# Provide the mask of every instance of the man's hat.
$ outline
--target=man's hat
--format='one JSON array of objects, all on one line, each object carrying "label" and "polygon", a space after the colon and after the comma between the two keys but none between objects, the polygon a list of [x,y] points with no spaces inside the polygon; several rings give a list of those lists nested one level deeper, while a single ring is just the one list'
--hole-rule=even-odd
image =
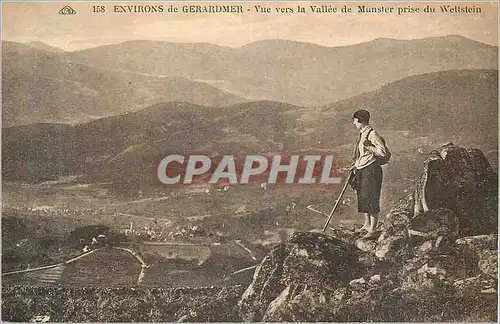
[{"label": "man's hat", "polygon": [[364,123],[368,123],[370,119],[370,113],[366,110],[363,109],[359,110],[354,113],[352,119],[357,118],[358,120],[358,122]]}]

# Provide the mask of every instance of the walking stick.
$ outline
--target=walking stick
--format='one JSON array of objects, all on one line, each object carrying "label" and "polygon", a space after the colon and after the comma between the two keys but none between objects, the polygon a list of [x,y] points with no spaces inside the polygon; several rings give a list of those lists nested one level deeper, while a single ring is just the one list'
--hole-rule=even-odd
[{"label": "walking stick", "polygon": [[343,187],[339,197],[336,202],[323,228],[322,232],[324,232],[327,228],[333,216],[333,215],[337,208],[343,196],[351,178],[354,174],[355,173],[351,170]]}]

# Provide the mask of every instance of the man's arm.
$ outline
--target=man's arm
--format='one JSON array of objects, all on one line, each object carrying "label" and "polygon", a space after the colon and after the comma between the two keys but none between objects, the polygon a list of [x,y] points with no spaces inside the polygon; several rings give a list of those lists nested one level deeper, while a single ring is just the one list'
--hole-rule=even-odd
[{"label": "man's arm", "polygon": [[371,145],[365,145],[365,148],[374,154],[379,157],[384,157],[387,155],[387,151],[384,144],[383,144],[382,140],[378,134],[374,129],[373,131],[371,131],[368,137],[368,140],[373,144]]}]

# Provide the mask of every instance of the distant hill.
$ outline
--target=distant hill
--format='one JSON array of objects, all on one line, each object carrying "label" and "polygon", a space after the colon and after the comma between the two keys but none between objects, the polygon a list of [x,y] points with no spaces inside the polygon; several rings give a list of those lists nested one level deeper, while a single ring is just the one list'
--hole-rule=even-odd
[{"label": "distant hill", "polygon": [[[356,110],[364,108],[370,111],[373,117],[372,121],[378,128],[397,131],[408,131],[415,136],[428,136],[436,140],[463,139],[468,144],[482,145],[484,149],[497,146],[498,136],[498,70],[453,70],[426,74],[405,78],[382,87],[378,90],[357,96],[325,106],[321,113],[322,118],[314,122],[319,124],[318,128],[325,130],[324,136],[336,142],[337,138],[341,137],[345,127],[352,128],[351,114]],[[338,127],[328,127],[328,125],[338,125]]]},{"label": "distant hill", "polygon": [[130,114],[109,117],[73,126],[48,124],[40,124],[3,129],[3,176],[5,180],[21,179],[29,181],[37,181],[63,174],[84,174],[88,182],[103,181],[119,183],[122,189],[155,185],[154,169],[162,157],[174,153],[185,155],[195,152],[205,154],[241,154],[306,150],[334,152],[341,164],[348,162],[357,133],[352,124],[352,113],[363,106],[373,114],[372,123],[389,143],[396,161],[412,147],[453,140],[462,145],[471,145],[486,150],[497,149],[498,123],[498,70],[457,70],[419,75],[403,79],[387,85],[378,90],[318,108],[307,108],[269,101],[248,102],[219,108],[211,108],[183,102],[161,103]]},{"label": "distant hill", "polygon": [[220,76],[224,76],[233,71],[220,70],[225,66],[225,59],[234,52],[232,48],[215,45],[208,43],[174,43],[159,41],[136,40],[124,42],[119,44],[108,45],[67,53],[65,56],[72,61],[84,63],[88,65],[101,66],[116,70],[135,71],[160,76],[179,76],[191,79],[208,79],[217,80],[217,73],[221,73]]},{"label": "distant hill", "polygon": [[207,43],[187,44],[156,41],[131,41],[115,45],[110,45],[63,54],[72,61],[117,70],[133,71],[162,76],[180,76],[192,80],[202,80],[219,88],[249,99],[280,101],[303,106],[322,105],[348,98],[361,93],[375,90],[384,85],[408,76],[454,69],[498,69],[498,47],[492,46],[471,40],[464,37],[452,35],[448,36],[410,40],[399,40],[383,38],[356,45],[336,47],[326,47],[313,44],[284,40],[266,40],[255,42],[239,48],[222,47]]},{"label": "distant hill", "polygon": [[284,133],[299,115],[285,114],[294,111],[295,106],[274,102],[253,102],[217,108],[213,108],[182,102],[172,102],[155,105],[137,112],[104,118],[74,126],[53,124],[35,124],[3,129],[3,174],[6,180],[19,178],[37,181],[55,177],[56,175],[76,172],[88,174],[93,179],[108,179],[116,180],[125,169],[127,174],[148,181],[157,162],[168,154],[202,151],[208,154],[215,152],[231,153],[258,152],[262,150],[278,150],[281,142],[285,140]]},{"label": "distant hill", "polygon": [[3,41],[3,67],[2,80],[3,102],[2,114],[4,127],[42,122],[75,123],[141,109],[156,103],[180,100],[211,106],[224,106],[245,101],[244,99],[201,82],[196,82],[180,77],[155,77],[133,72],[115,71],[68,61],[66,57],[56,53],[37,49],[27,45]]},{"label": "distant hill", "polygon": [[42,50],[50,52],[54,52],[58,53],[63,52],[65,51],[56,47],[51,46],[45,43],[38,41],[32,41],[34,42],[29,42],[25,44],[36,49]]}]

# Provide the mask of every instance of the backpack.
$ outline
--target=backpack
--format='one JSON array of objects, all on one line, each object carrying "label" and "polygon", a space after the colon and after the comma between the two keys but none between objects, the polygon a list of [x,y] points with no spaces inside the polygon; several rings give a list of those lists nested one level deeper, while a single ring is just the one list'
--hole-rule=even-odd
[{"label": "backpack", "polygon": [[[377,160],[379,161],[380,165],[384,165],[388,163],[390,161],[391,155],[391,154],[386,144],[386,142],[384,138],[380,136],[380,138],[382,142],[387,153],[384,157],[376,156]],[[367,135],[366,139],[368,139],[369,136],[373,129],[370,129]]]}]

